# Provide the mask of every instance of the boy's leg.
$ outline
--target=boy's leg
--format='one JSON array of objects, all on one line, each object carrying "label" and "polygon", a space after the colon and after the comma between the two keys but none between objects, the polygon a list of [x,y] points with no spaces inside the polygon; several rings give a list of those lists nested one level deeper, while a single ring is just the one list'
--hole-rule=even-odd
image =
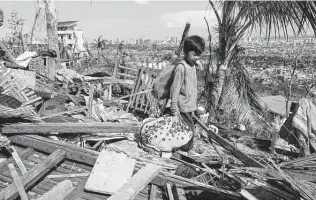
[{"label": "boy's leg", "polygon": [[185,122],[190,127],[193,132],[193,134],[191,138],[188,143],[181,147],[180,149],[184,151],[188,151],[192,150],[193,146],[193,141],[195,133],[194,127],[194,123],[193,118],[191,113],[180,113],[181,116]]}]

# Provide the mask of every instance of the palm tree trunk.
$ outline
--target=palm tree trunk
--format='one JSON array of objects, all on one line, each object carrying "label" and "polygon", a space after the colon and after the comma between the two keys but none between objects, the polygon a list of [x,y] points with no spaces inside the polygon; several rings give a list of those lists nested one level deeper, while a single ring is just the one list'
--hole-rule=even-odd
[{"label": "palm tree trunk", "polygon": [[213,83],[213,87],[211,89],[211,95],[210,100],[211,100],[210,104],[212,108],[213,111],[213,109],[215,110],[220,106],[219,103],[220,98],[221,98],[224,85],[226,74],[226,68],[228,67],[223,64],[222,64],[218,66],[218,69],[216,74],[215,79]]},{"label": "palm tree trunk", "polygon": [[188,21],[185,26],[185,28],[183,32],[181,41],[179,46],[175,53],[179,58],[182,51],[185,39],[187,38],[190,28],[190,24]]}]

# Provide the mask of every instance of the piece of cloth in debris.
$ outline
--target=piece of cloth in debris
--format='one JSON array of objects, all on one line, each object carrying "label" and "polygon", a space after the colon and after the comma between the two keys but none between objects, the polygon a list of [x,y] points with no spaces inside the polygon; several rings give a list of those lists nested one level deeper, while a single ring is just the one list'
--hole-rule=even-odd
[{"label": "piece of cloth in debris", "polygon": [[182,164],[178,166],[176,170],[175,175],[176,175],[187,178],[191,179],[192,178],[197,176],[198,175],[199,175],[197,171],[192,167],[185,164]]},{"label": "piece of cloth in debris", "polygon": [[[103,101],[100,99],[96,99],[98,100],[93,100],[92,113],[92,119],[93,119],[97,122],[113,122],[126,123],[130,123],[134,122],[137,123],[138,121],[136,117],[131,113],[129,113],[123,110],[121,110],[114,106],[109,107],[105,107],[102,103]],[[89,98],[88,96],[84,96],[86,104],[88,105]]]},{"label": "piece of cloth in debris", "polygon": [[16,59],[16,63],[21,66],[25,68],[27,67],[32,58],[37,56],[37,52],[33,52],[25,51],[23,54],[19,55]]},{"label": "piece of cloth in debris", "polygon": [[302,99],[298,101],[299,106],[297,111],[290,115],[286,121],[283,125],[280,131],[280,137],[290,143],[295,145],[299,147],[303,150],[305,155],[310,153],[309,149],[310,147],[310,142],[314,143],[316,136],[316,107],[310,100],[306,99]]},{"label": "piece of cloth in debris", "polygon": [[57,70],[56,73],[55,78],[62,82],[70,83],[74,83],[73,79],[77,79],[82,81],[83,80],[83,76],[80,74],[79,74],[74,70],[68,69],[64,67],[62,68]]},{"label": "piece of cloth in debris", "polygon": [[172,150],[181,148],[193,139],[193,132],[190,126],[185,122],[189,119],[185,119],[181,116],[168,116],[166,115],[156,119],[151,118],[145,119],[140,133],[141,139],[141,144],[146,147],[151,148],[159,152],[171,152]]}]

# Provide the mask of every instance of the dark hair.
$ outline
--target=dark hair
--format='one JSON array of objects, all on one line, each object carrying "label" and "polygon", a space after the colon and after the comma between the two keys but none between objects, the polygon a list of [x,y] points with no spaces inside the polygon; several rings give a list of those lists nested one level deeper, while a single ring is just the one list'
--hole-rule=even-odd
[{"label": "dark hair", "polygon": [[183,50],[186,55],[189,51],[193,51],[198,54],[202,54],[205,48],[205,42],[203,38],[199,36],[195,35],[191,36],[190,36],[185,39],[184,44]]}]

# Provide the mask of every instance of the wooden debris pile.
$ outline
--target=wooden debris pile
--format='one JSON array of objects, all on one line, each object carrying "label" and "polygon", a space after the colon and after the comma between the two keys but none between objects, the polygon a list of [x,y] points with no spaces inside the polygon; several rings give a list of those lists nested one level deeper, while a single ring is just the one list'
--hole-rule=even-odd
[{"label": "wooden debris pile", "polygon": [[[315,154],[285,162],[281,158],[255,148],[256,146],[249,147],[245,144],[254,139],[237,140],[245,134],[221,128],[220,134],[214,132],[197,117],[194,117],[207,139],[195,138],[194,155],[179,151],[173,152],[172,158],[162,158],[151,152],[147,152],[138,147],[138,135],[141,124],[135,113],[140,113],[144,115],[155,114],[155,103],[150,94],[153,82],[159,72],[148,65],[136,68],[119,65],[122,54],[120,47],[112,75],[99,77],[81,75],[72,70],[64,69],[58,70],[54,81],[42,75],[34,73],[32,79],[17,80],[12,69],[0,66],[0,103],[1,133],[7,137],[0,138],[1,150],[1,157],[5,158],[0,164],[0,199],[59,199],[106,199],[115,200],[148,199],[152,200],[157,199],[238,199],[255,200],[276,199],[293,200],[300,199],[311,200],[316,199]],[[116,85],[120,85],[120,92],[114,91]],[[49,136],[55,140],[33,135]],[[236,137],[230,141],[223,136]]]},{"label": "wooden debris pile", "polygon": [[[0,65],[0,118],[4,119],[13,118],[20,118],[27,119],[33,121],[38,121],[39,117],[35,111],[35,107],[32,105],[36,105],[42,98],[36,95],[31,85],[35,85],[35,76],[32,81],[32,76],[23,77],[24,79],[28,78],[27,84],[16,79],[22,79],[16,74],[21,75],[18,70],[7,68],[3,65]],[[33,84],[29,82],[34,82]]]},{"label": "wooden debris pile", "polygon": [[[19,196],[23,199],[69,199],[177,199],[226,199],[245,199],[249,200],[262,199],[315,199],[315,180],[303,180],[296,177],[282,164],[275,164],[267,154],[263,155],[266,164],[260,160],[262,167],[256,167],[252,166],[254,162],[247,162],[253,158],[246,155],[239,161],[249,164],[228,164],[221,162],[207,161],[201,162],[180,152],[174,154],[172,159],[156,160],[155,157],[150,158],[132,157],[122,152],[116,152],[105,149],[100,152],[93,151],[62,142],[36,136],[16,136],[10,137],[11,145],[17,150],[15,156],[0,164],[0,185],[3,189],[0,193],[0,198],[9,199],[15,199]],[[302,162],[302,158],[283,164],[289,168],[290,164]],[[314,154],[305,161],[308,162],[313,161]],[[219,150],[222,155],[228,152]],[[13,167],[17,172],[17,176],[13,171]],[[214,140],[214,145],[219,146]]]},{"label": "wooden debris pile", "polygon": [[[37,75],[35,89],[27,90],[26,94],[35,94],[41,103],[34,101],[30,103],[18,96],[21,92],[16,85],[3,87],[6,94],[17,99],[6,104],[12,107],[11,103],[17,101],[21,102],[14,110],[24,107],[31,106],[38,123],[7,123],[2,125],[1,132],[9,137],[9,142],[3,142],[3,147],[13,147],[17,151],[3,150],[3,157],[10,157],[0,165],[0,188],[0,198],[7,199],[89,199],[200,199],[246,199],[250,200],[261,199],[315,199],[315,155],[279,163],[280,160],[266,152],[252,149],[235,140],[233,144],[222,136],[244,137],[241,132],[227,130],[221,131],[223,135],[214,133],[202,122],[197,118],[198,125],[203,129],[208,137],[207,141],[196,139],[195,149],[196,155],[189,155],[184,152],[176,151],[170,159],[158,157],[137,147],[137,134],[141,128],[136,117],[122,108],[129,106],[129,110],[147,112],[150,106],[148,92],[155,74],[150,75],[149,69],[140,69],[131,94],[119,97],[117,101],[99,97],[95,91],[101,91],[97,88],[98,83],[117,84],[125,79],[84,77],[79,78],[74,90],[70,90],[68,86],[74,83],[67,78],[53,82],[42,76]],[[52,135],[62,138],[64,134],[70,134],[81,147],[37,136],[25,136],[29,134]],[[5,85],[14,80],[12,75],[7,81]],[[107,94],[111,94],[111,90],[107,87]]]}]

